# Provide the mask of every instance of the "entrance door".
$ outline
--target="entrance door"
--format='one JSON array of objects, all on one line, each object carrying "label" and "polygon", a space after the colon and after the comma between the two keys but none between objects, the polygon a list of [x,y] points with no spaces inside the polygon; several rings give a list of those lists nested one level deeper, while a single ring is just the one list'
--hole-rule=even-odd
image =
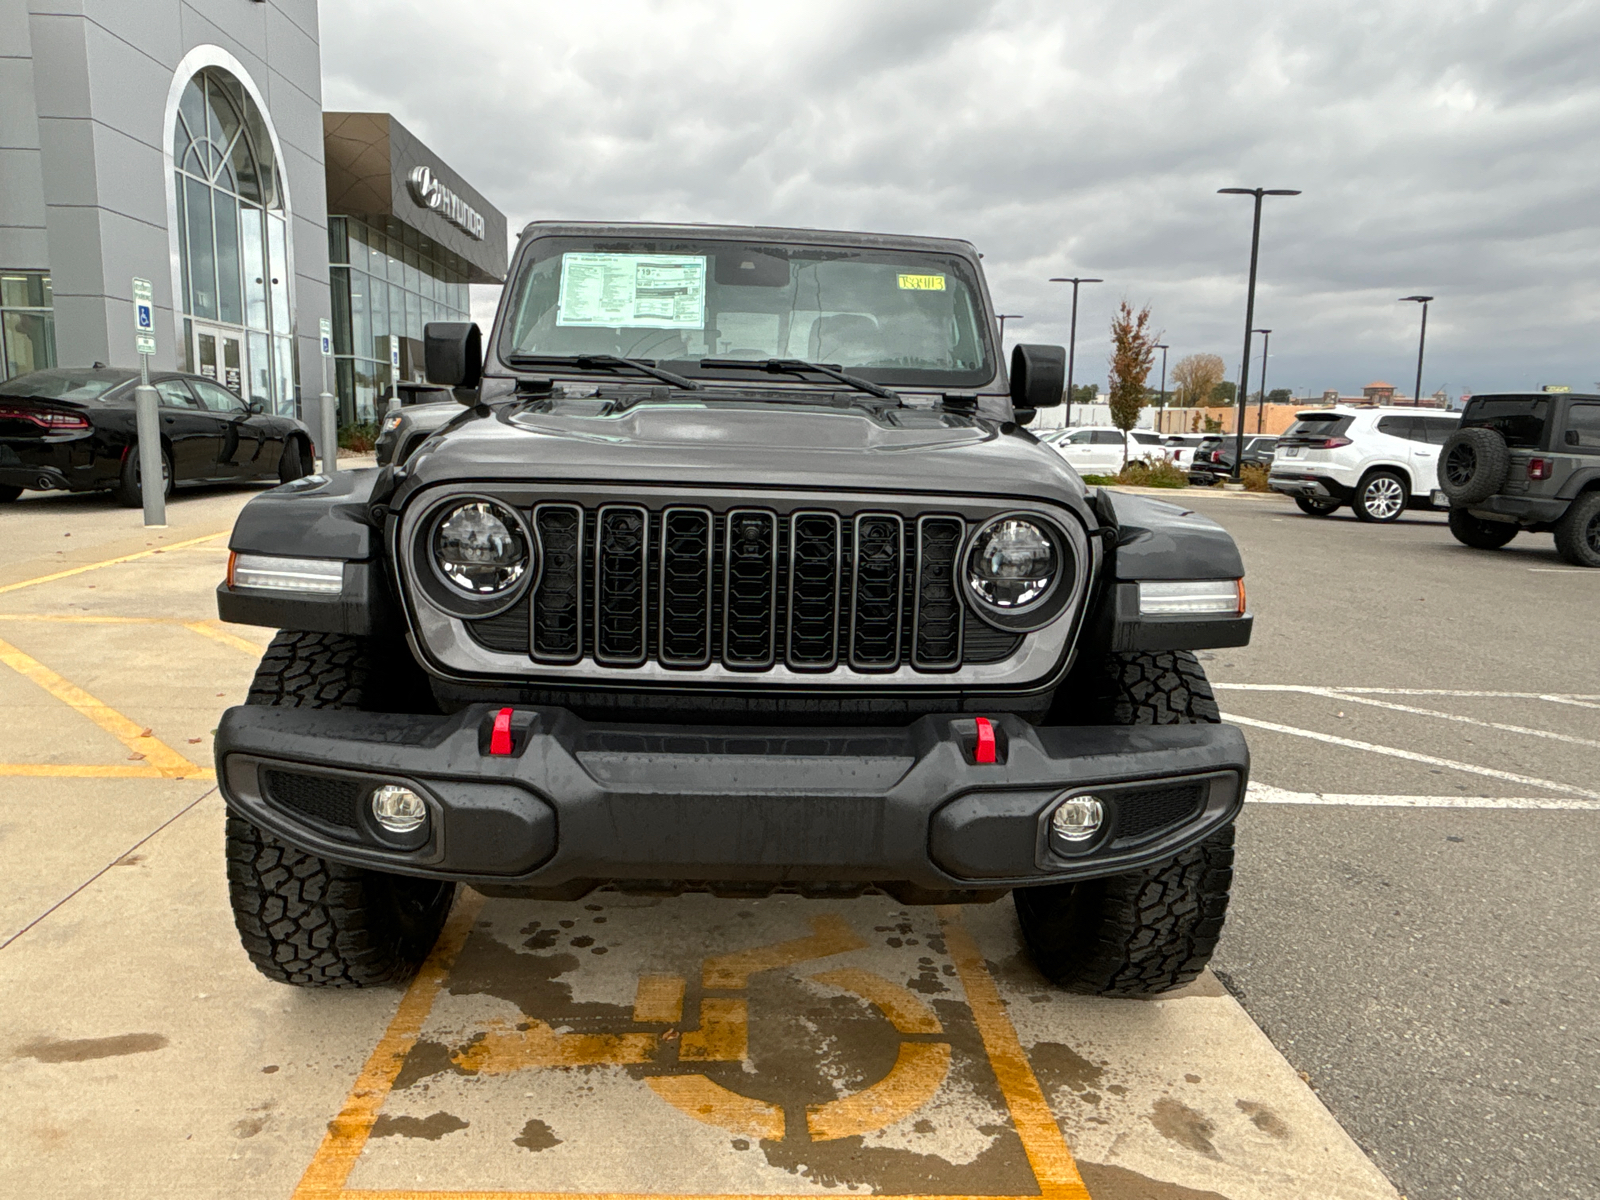
[{"label": "entrance door", "polygon": [[244,394],[245,374],[244,354],[241,334],[235,331],[196,322],[193,327],[194,344],[193,351],[196,373],[220,384],[241,398]]}]

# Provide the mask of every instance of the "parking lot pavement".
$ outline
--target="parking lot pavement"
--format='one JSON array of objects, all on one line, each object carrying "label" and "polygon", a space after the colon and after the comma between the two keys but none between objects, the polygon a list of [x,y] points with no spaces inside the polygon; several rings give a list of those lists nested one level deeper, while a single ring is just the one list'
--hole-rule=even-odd
[{"label": "parking lot pavement", "polygon": [[1390,527],[1304,517],[1286,500],[1185,493],[1177,499],[1222,522],[1241,543],[1257,625],[1252,646],[1202,655],[1226,716],[1246,727],[1253,755],[1252,799],[1239,823],[1240,851],[1232,914],[1214,968],[1264,1030],[1408,1198],[1593,1197],[1600,1174],[1600,1021],[1594,1001],[1600,966],[1592,872],[1600,844],[1600,641],[1591,635],[1600,605],[1600,572],[1570,569],[1555,556],[1550,535],[1523,535],[1501,552],[1473,552],[1451,539],[1440,514],[1414,513]]},{"label": "parking lot pavement", "polygon": [[[169,507],[170,529],[152,534],[104,503],[59,497],[7,509],[0,573],[0,874],[10,884],[0,899],[0,1087],[8,1098],[0,1167],[15,1195],[233,1196],[806,1195],[842,1190],[913,1196],[1091,1196],[1098,1200],[1265,1200],[1294,1195],[1378,1200],[1396,1193],[1214,976],[1159,1001],[1103,1001],[1055,993],[1023,957],[1010,904],[906,910],[881,895],[853,901],[642,899],[604,890],[571,905],[462,896],[434,958],[406,991],[307,993],[268,983],[250,968],[231,925],[221,849],[223,808],[211,777],[211,735],[222,708],[241,701],[268,631],[216,624],[212,597],[232,516],[250,491],[181,494]],[[58,551],[68,532],[101,555]]]}]

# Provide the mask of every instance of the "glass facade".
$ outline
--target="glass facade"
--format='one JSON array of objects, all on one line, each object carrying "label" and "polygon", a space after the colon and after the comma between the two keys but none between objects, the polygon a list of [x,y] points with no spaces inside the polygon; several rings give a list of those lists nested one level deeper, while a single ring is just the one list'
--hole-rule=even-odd
[{"label": "glass facade", "polygon": [[172,139],[185,337],[178,361],[184,369],[208,376],[245,398],[259,400],[271,411],[292,416],[297,410],[295,351],[289,295],[291,272],[282,179],[263,117],[236,78],[219,68],[206,68],[189,81],[180,103]]},{"label": "glass facade", "polygon": [[0,380],[32,371],[54,367],[56,363],[51,276],[46,272],[2,270],[0,274]]},{"label": "glass facade", "polygon": [[330,217],[329,226],[334,345],[341,422],[372,422],[383,405],[382,397],[392,384],[390,337],[403,338],[401,359],[402,379],[422,378],[422,327],[430,321],[464,321],[470,318],[467,277],[411,243],[386,234],[354,217]]}]

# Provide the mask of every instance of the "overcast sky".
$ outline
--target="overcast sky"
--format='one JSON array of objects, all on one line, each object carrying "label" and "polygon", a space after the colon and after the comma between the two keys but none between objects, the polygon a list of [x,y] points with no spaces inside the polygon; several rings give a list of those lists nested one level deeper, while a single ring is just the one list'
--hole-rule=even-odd
[{"label": "overcast sky", "polygon": [[1065,343],[1070,288],[1045,282],[1050,275],[1104,276],[1081,295],[1078,381],[1104,380],[1110,312],[1120,299],[1150,306],[1172,354],[1218,352],[1236,380],[1242,343],[1252,201],[1214,194],[1224,185],[1302,188],[1303,196],[1266,200],[1255,325],[1273,329],[1267,386],[1352,392],[1379,377],[1412,391],[1419,308],[1397,297],[1433,293],[1424,392],[1600,383],[1600,70],[1600,3],[1300,1],[1296,4],[1150,0],[1140,5],[1019,0],[672,0],[566,0],[339,0],[321,8],[325,107],[392,112],[508,215],[512,230],[539,218],[712,221],[923,233],[968,238],[983,252],[996,306],[1027,318],[1008,327],[1006,339]]}]

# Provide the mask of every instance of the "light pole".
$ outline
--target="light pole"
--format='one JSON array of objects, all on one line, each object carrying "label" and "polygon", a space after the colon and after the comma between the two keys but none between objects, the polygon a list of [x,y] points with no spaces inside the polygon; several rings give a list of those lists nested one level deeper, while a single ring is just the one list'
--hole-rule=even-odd
[{"label": "light pole", "polygon": [[1020,320],[1026,318],[1021,314],[997,314],[997,319],[999,323],[999,330],[1003,353],[1003,344],[1005,333],[1005,325],[1008,320]]},{"label": "light pole", "polygon": [[1419,337],[1419,346],[1414,399],[1414,406],[1420,407],[1422,382],[1423,360],[1425,347],[1426,327],[1428,305],[1434,297],[1418,295],[1401,298],[1401,302],[1419,302],[1421,306],[1421,327]]},{"label": "light pole", "polygon": [[1066,424],[1071,426],[1071,409],[1073,397],[1073,386],[1075,359],[1075,336],[1079,285],[1086,283],[1101,283],[1104,279],[1080,277],[1053,277],[1048,281],[1055,282],[1071,283],[1073,288],[1069,342],[1069,355],[1066,393],[1067,403]]},{"label": "light pole", "polygon": [[[1162,361],[1160,395],[1158,406],[1159,411],[1164,414],[1165,402],[1165,382],[1167,367],[1167,354],[1170,347],[1166,344],[1157,344],[1154,348],[1162,351]],[[1158,418],[1158,425],[1161,419]],[[1164,428],[1161,432],[1165,432]]]},{"label": "light pole", "polygon": [[1264,341],[1262,358],[1261,377],[1258,394],[1258,434],[1262,432],[1265,395],[1266,370],[1270,339],[1271,329],[1259,329],[1254,331],[1263,335]]},{"label": "light pole", "polygon": [[1254,196],[1254,215],[1248,285],[1244,343],[1236,415],[1236,451],[1231,477],[1236,484],[1239,480],[1243,454],[1243,421],[1246,401],[1257,270],[1262,201],[1265,195],[1292,196],[1302,194],[1298,189],[1224,188],[1217,193]]}]

